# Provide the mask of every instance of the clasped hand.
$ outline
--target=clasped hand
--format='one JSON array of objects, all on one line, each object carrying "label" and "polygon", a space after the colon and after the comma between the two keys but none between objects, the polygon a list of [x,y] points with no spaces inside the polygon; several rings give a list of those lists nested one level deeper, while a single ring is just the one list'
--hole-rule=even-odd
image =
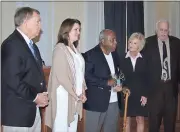
[{"label": "clasped hand", "polygon": [[117,85],[117,81],[114,79],[109,79],[108,81],[108,85],[114,88],[112,89],[117,92],[118,92],[122,91],[122,86],[121,85]]},{"label": "clasped hand", "polygon": [[36,97],[35,103],[36,103],[38,107],[43,107],[47,106],[49,101],[48,97],[48,93],[46,92],[42,92],[44,93],[38,93],[37,95],[37,99]]},{"label": "clasped hand", "polygon": [[140,99],[141,105],[141,106],[145,106],[147,102],[147,98],[143,96],[141,96],[141,101]]},{"label": "clasped hand", "polygon": [[85,95],[86,94],[82,94],[78,96],[78,101],[82,101],[80,102],[85,103],[87,99]]}]

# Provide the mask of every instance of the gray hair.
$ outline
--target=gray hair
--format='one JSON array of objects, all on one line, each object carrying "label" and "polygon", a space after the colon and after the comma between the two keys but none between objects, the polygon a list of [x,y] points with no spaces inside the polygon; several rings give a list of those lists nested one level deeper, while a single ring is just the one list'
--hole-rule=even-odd
[{"label": "gray hair", "polygon": [[19,27],[24,21],[26,19],[28,19],[32,17],[34,11],[35,12],[38,14],[39,14],[41,13],[37,10],[29,7],[22,7],[17,9],[15,14],[14,17],[14,21],[15,27]]},{"label": "gray hair", "polygon": [[100,32],[99,37],[99,42],[100,42],[107,37],[106,34],[107,31],[111,31],[114,32],[112,30],[108,29],[104,29]]},{"label": "gray hair", "polygon": [[144,48],[145,44],[145,38],[143,34],[138,32],[134,32],[136,33],[133,33],[130,37],[128,41],[128,43],[134,39],[136,39],[140,40],[139,51],[140,51]]},{"label": "gray hair", "polygon": [[169,21],[165,19],[161,19],[157,21],[156,24],[156,32],[158,29],[159,23],[160,23],[164,22],[168,24],[168,28],[169,26]]}]

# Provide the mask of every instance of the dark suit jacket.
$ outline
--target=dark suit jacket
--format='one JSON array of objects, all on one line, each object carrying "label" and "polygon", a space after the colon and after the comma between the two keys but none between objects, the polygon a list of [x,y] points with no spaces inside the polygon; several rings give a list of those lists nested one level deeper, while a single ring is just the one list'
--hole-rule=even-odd
[{"label": "dark suit jacket", "polygon": [[148,80],[147,75],[147,71],[146,69],[147,65],[143,55],[142,54],[142,59],[141,57],[137,58],[135,66],[135,71],[133,71],[133,67],[130,57],[126,58],[125,57],[126,55],[120,58],[121,66],[122,73],[124,74],[125,78],[124,83],[123,81],[123,86],[127,86],[130,89],[131,93],[131,97],[133,93],[134,94],[144,96],[146,97],[148,93],[148,89],[147,84]]},{"label": "dark suit jacket", "polygon": [[[133,66],[130,57],[126,58],[126,55],[125,55],[120,58],[121,66],[121,70],[125,77],[125,79],[123,83],[123,87],[124,86],[128,87],[131,93],[128,100],[128,106],[127,115],[130,116],[139,116],[139,115],[143,116],[147,116],[147,112],[146,108],[142,107],[140,102],[141,96],[143,96],[147,97],[149,89],[148,91],[148,87],[149,88],[147,84],[148,80],[147,78],[147,74],[146,67],[147,67],[146,62],[143,55],[141,53],[142,57],[137,58],[135,66],[135,70],[133,70]],[[124,113],[124,105],[125,107],[124,97],[126,96],[122,96],[122,100],[123,111],[122,116]]]},{"label": "dark suit jacket", "polygon": [[[87,88],[86,92],[87,100],[84,105],[84,108],[87,110],[100,112],[104,112],[107,110],[109,103],[111,91],[111,87],[107,85],[108,79],[110,78],[111,74],[108,64],[104,55],[99,45],[88,51],[83,55],[85,59],[85,77]],[[116,52],[112,52],[112,56],[114,61],[115,73],[118,74],[119,70],[119,63],[118,56]]]},{"label": "dark suit jacket", "polygon": [[[155,92],[157,88],[159,81],[160,83],[161,78],[161,74],[162,70],[161,66],[160,55],[158,45],[158,40],[156,35],[149,37],[146,40],[146,44],[144,49],[142,53],[143,53],[146,59],[147,63],[147,71],[149,76],[149,82],[148,86],[150,87],[149,95],[153,95],[153,92]],[[169,36],[170,52],[170,56],[171,74],[171,81],[173,89],[169,89],[174,93],[174,96],[177,96],[178,91],[178,84],[180,60],[179,51],[180,41],[178,38],[171,36]]]},{"label": "dark suit jacket", "polygon": [[[2,83],[1,92],[1,96],[2,104],[1,102],[2,116],[2,125],[11,126],[27,127],[31,127],[33,124],[35,119],[36,111],[36,105],[33,101],[37,95],[37,94],[41,92],[46,91],[46,86],[44,82],[44,77],[42,69],[42,64],[41,62],[37,62],[34,57],[26,42],[20,33],[16,30],[2,43],[1,50],[1,69],[2,73],[1,75]],[[40,60],[40,54],[38,49],[36,46],[36,51]]]}]

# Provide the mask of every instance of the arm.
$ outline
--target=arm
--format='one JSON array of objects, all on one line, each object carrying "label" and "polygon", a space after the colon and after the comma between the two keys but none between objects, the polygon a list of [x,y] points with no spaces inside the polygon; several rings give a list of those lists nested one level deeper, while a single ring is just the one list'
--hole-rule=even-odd
[{"label": "arm", "polygon": [[149,84],[147,83],[149,83],[148,79],[149,81],[148,77],[148,73],[146,71],[143,76],[144,76],[143,80],[143,84],[144,84],[142,88],[142,96],[147,97],[148,97],[149,88]]},{"label": "arm", "polygon": [[98,86],[102,87],[106,86],[105,87],[109,85],[107,85],[108,83],[108,79],[104,79],[96,76],[94,73],[94,68],[95,68],[92,60],[90,59],[94,59],[90,57],[92,56],[85,55],[85,77],[87,84],[89,84]]},{"label": "arm", "polygon": [[144,67],[145,69],[144,76],[143,80],[144,78],[144,85],[143,94],[144,92],[143,96],[148,97],[148,94],[151,90],[151,73],[150,75],[151,70],[150,72],[151,66],[151,61],[150,63],[151,57],[151,51],[148,49],[151,49],[151,47],[148,47],[152,44],[147,42],[149,41],[147,40],[144,48],[142,53],[144,58],[144,65],[145,63]]},{"label": "arm", "polygon": [[33,88],[29,85],[23,80],[25,75],[29,73],[28,72],[25,68],[26,68],[26,60],[24,60],[20,57],[23,56],[20,54],[19,47],[14,47],[15,44],[13,43],[6,43],[2,49],[2,78],[10,89],[19,97],[26,100],[31,100],[32,102],[35,98],[37,94],[37,93],[36,89]]}]

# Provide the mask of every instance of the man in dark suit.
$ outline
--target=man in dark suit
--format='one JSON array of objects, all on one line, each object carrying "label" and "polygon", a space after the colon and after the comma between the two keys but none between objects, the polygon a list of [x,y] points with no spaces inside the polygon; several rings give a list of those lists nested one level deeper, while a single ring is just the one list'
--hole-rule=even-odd
[{"label": "man in dark suit", "polygon": [[156,27],[156,33],[158,34],[147,38],[146,40],[146,44],[143,52],[146,59],[148,65],[147,69],[148,73],[148,80],[149,84],[146,85],[150,87],[149,89],[150,89],[148,97],[149,121],[149,132],[159,132],[159,130],[161,123],[161,122],[163,118],[164,127],[164,131],[167,132],[174,132],[174,128],[176,111],[178,87],[178,83],[179,65],[180,61],[179,56],[179,49],[180,41],[178,38],[171,36],[167,35],[169,34],[169,25],[168,21],[164,20],[161,20],[157,22]]},{"label": "man in dark suit", "polygon": [[85,62],[85,78],[87,86],[86,94],[87,100],[84,105],[84,107],[86,110],[85,127],[85,131],[88,132],[100,132],[101,127],[103,126],[104,132],[116,132],[117,130],[117,124],[119,115],[118,100],[117,92],[121,91],[122,89],[121,85],[116,85],[116,80],[112,79],[112,75],[118,75],[119,71],[119,59],[118,55],[115,51],[117,43],[116,41],[116,37],[115,33],[111,30],[106,29],[102,31],[101,30],[99,37],[99,44],[92,49],[88,51],[84,54]]},{"label": "man in dark suit", "polygon": [[26,131],[31,132],[41,132],[41,120],[39,111],[39,107],[44,107],[48,104],[48,100],[42,67],[41,59],[40,54],[38,48],[32,41],[32,39],[39,35],[41,29],[41,25],[40,14],[38,10],[27,7],[22,7],[17,10],[15,14],[14,19],[16,30],[2,43],[1,50],[1,69],[2,73],[1,77],[2,79],[1,94],[2,103],[1,101],[2,117],[1,117],[3,128],[3,132],[22,132]]}]

